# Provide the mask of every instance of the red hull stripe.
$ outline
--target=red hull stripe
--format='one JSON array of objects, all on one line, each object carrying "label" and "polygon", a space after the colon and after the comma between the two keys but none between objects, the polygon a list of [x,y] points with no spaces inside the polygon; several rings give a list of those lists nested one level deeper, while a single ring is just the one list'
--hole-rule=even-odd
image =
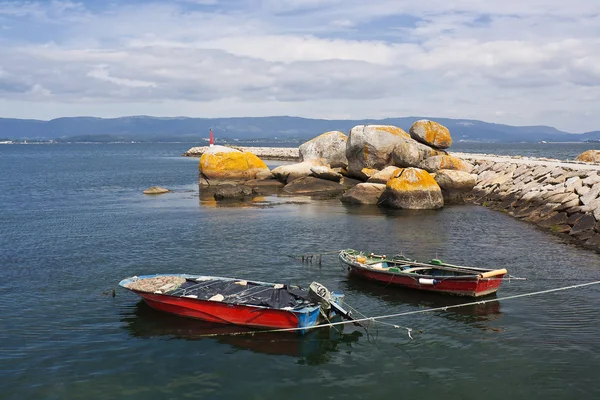
[{"label": "red hull stripe", "polygon": [[299,324],[298,316],[293,312],[284,310],[280,310],[250,306],[229,304],[225,303],[181,297],[167,296],[136,291],[150,306],[158,310],[185,317],[198,319],[215,323],[240,325],[244,326],[262,328],[296,328]]},{"label": "red hull stripe", "polygon": [[487,279],[471,278],[459,279],[453,278],[451,279],[437,278],[438,283],[431,285],[424,285],[420,284],[418,278],[399,274],[384,273],[351,266],[351,272],[363,278],[388,284],[428,291],[475,297],[487,295],[497,291],[502,281],[503,276],[498,276],[493,279]]}]

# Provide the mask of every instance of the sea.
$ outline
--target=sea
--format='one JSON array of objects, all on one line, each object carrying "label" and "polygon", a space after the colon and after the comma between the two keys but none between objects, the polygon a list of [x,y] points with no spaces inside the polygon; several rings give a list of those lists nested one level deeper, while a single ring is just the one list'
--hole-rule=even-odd
[{"label": "sea", "polygon": [[[218,203],[197,187],[198,159],[180,156],[194,143],[0,145],[0,399],[364,399],[600,399],[600,285],[569,287],[600,280],[600,256],[505,214],[473,205],[448,206],[437,211],[403,211],[347,206],[336,200],[314,200],[308,197],[259,197],[247,202]],[[316,330],[305,335],[289,333],[257,333],[253,335],[231,335],[240,329],[170,316],[152,310],[135,295],[118,287],[122,278],[156,273],[196,273],[307,286],[314,280],[345,294],[344,302],[358,316],[372,317],[405,314],[371,323],[365,329],[354,325]],[[391,255],[404,254],[422,260],[438,258],[455,264],[507,269],[511,275],[526,280],[505,280],[497,294],[468,306],[443,308],[468,303],[473,300],[427,294],[352,279],[336,258],[336,251],[348,248]],[[599,144],[521,144],[505,145],[457,143],[453,150],[568,159]],[[159,196],[143,195],[143,190],[157,184],[173,191]],[[301,256],[322,254],[321,262],[304,263]]]}]

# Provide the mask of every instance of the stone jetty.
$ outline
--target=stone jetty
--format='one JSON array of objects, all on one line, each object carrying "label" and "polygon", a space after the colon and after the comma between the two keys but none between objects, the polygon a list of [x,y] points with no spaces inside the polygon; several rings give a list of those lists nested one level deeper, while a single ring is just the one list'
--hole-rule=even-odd
[{"label": "stone jetty", "polygon": [[537,225],[541,228],[569,238],[577,243],[600,251],[600,165],[575,161],[567,161],[522,157],[508,157],[477,154],[454,154],[459,157],[467,160],[474,165],[473,172],[477,177],[477,181],[469,197],[469,201],[506,213],[517,218]]},{"label": "stone jetty", "polygon": [[[298,148],[289,148],[267,147],[255,147],[233,146],[226,146],[243,152],[250,152],[264,160],[298,161],[300,156]],[[186,151],[182,156],[193,157],[200,157],[209,150],[210,146],[202,146],[198,147],[193,147]]]}]

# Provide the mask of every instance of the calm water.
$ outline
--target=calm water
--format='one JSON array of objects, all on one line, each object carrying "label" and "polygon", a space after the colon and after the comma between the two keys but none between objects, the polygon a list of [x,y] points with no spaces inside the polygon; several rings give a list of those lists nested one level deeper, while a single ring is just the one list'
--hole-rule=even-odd
[{"label": "calm water", "polygon": [[[169,399],[192,398],[225,399],[387,398],[452,399],[599,399],[600,348],[599,321],[600,286],[399,318],[386,321],[414,329],[414,340],[409,339],[405,330],[381,325],[366,335],[362,329],[347,327],[341,332],[321,330],[302,337],[291,334],[205,338],[201,335],[230,329],[155,313],[130,293],[118,289],[116,298],[107,295],[123,277],[162,272],[193,272],[308,285],[313,279],[346,293],[346,302],[370,317],[460,303],[458,299],[407,292],[349,279],[334,257],[324,257],[322,266],[306,265],[288,256],[335,250],[349,247],[392,254],[402,250],[419,259],[438,257],[455,263],[508,268],[513,275],[529,277],[528,281],[503,282],[498,298],[600,279],[600,257],[503,214],[472,206],[456,206],[433,212],[397,212],[366,208],[349,208],[334,200],[313,202],[304,198],[259,199],[242,207],[222,206],[200,196],[196,185],[197,160],[179,157],[189,144],[120,144],[108,145],[0,146],[0,294],[0,399]],[[153,184],[168,187],[175,192],[155,197],[143,196],[142,191]]]}]

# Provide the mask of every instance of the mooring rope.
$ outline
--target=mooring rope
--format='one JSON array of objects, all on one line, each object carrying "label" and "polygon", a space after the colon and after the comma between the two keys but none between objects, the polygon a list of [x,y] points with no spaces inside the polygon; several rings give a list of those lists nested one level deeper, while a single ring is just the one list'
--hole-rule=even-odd
[{"label": "mooring rope", "polygon": [[[299,328],[285,328],[227,333],[221,333],[198,335],[198,337],[233,336],[244,335],[253,335],[263,333],[306,331],[316,329],[363,322],[380,322],[379,320],[410,315],[441,311],[474,305],[478,305],[501,301],[527,297],[580,288],[600,284],[600,280],[586,283],[522,294],[515,295],[499,298],[485,300],[481,300],[455,305],[444,306],[392,314],[372,317],[367,317],[346,321],[335,322],[331,323]],[[401,328],[406,329],[409,336],[412,339],[411,333],[413,329],[392,324],[388,324],[396,328]]]}]

